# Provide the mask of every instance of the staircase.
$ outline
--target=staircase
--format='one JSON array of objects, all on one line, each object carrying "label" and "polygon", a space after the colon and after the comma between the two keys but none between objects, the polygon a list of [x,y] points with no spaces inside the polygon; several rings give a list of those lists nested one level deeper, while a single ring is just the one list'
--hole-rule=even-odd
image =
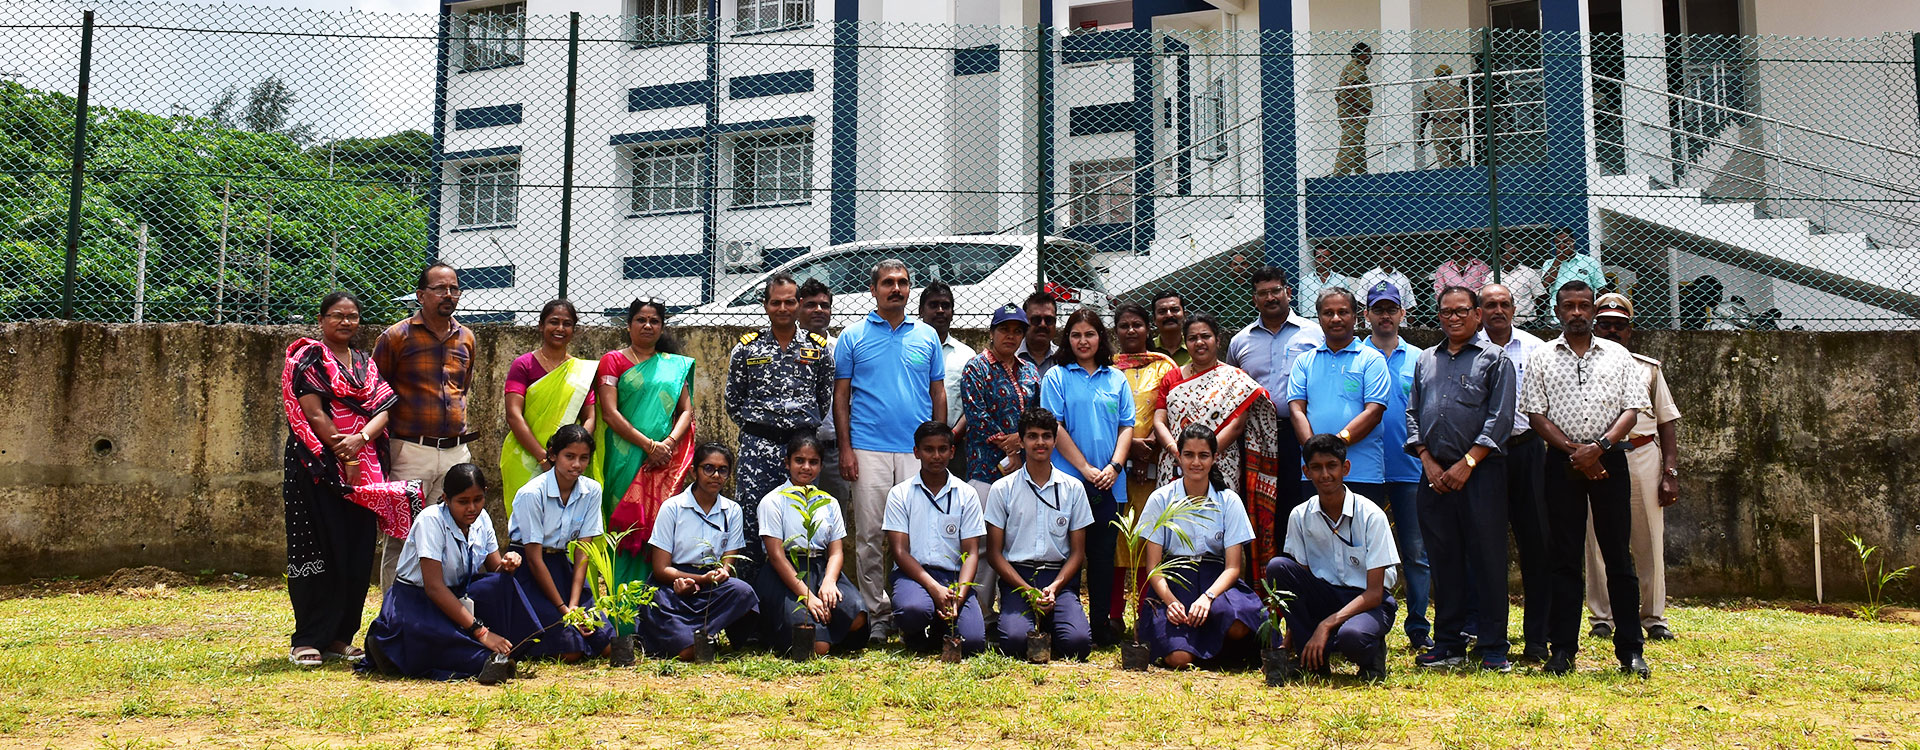
[{"label": "staircase", "polygon": [[1264,229],[1263,204],[1257,200],[1244,200],[1223,204],[1219,199],[1193,198],[1192,202],[1176,203],[1174,199],[1161,198],[1159,220],[1174,218],[1182,212],[1196,211],[1187,232],[1152,240],[1144,254],[1108,253],[1095,261],[1102,268],[1108,290],[1117,296],[1142,302],[1161,287],[1188,290],[1217,286],[1230,278],[1232,256],[1236,253],[1244,254],[1256,265],[1260,264],[1258,244]]}]

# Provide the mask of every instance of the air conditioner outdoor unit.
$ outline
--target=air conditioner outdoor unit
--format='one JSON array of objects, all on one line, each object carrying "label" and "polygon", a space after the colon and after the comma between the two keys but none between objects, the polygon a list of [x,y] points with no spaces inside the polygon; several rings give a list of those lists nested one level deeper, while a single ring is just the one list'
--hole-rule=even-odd
[{"label": "air conditioner outdoor unit", "polygon": [[725,267],[728,272],[745,272],[760,271],[764,263],[763,245],[756,241],[727,241],[723,248]]}]

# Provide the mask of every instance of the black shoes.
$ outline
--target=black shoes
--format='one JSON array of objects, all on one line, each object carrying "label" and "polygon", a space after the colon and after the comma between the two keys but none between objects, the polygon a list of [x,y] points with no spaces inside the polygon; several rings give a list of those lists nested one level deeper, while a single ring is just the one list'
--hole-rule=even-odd
[{"label": "black shoes", "polygon": [[1383,681],[1387,678],[1386,657],[1386,645],[1382,642],[1368,658],[1366,662],[1359,665],[1358,676],[1360,680],[1370,682]]},{"label": "black shoes", "polygon": [[1525,647],[1520,657],[1520,661],[1534,663],[1545,663],[1550,657],[1549,649],[1543,644],[1532,644]]},{"label": "black shoes", "polygon": [[1594,623],[1591,628],[1588,634],[1588,638],[1603,639],[1608,639],[1612,638],[1614,630],[1610,624],[1604,623]]},{"label": "black shoes", "polygon": [[1649,679],[1651,675],[1651,669],[1642,655],[1637,654],[1620,660],[1620,672],[1627,675],[1636,676],[1642,679]]},{"label": "black shoes", "polygon": [[1646,639],[1650,641],[1669,641],[1675,639],[1675,635],[1669,627],[1665,625],[1656,625],[1647,629],[1646,634]]},{"label": "black shoes", "polygon": [[1568,675],[1575,670],[1573,654],[1568,652],[1559,652],[1551,655],[1542,670],[1546,674],[1556,676]]}]

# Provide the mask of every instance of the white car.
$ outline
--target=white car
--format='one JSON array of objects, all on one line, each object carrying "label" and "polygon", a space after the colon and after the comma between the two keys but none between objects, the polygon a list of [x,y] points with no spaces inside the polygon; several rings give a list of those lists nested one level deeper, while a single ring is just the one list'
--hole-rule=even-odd
[{"label": "white car", "polygon": [[[821,280],[834,295],[833,329],[840,330],[864,317],[874,306],[869,290],[872,267],[883,259],[898,258],[908,266],[914,289],[907,311],[911,317],[917,310],[919,293],[930,281],[944,281],[952,287],[955,299],[954,328],[986,329],[995,310],[1007,304],[1020,304],[1039,284],[1035,235],[964,235],[872,240],[834,246],[796,258],[758,276],[731,297],[674,315],[675,326],[723,325],[760,326],[766,322],[762,303],[765,279],[778,272],[788,273],[803,285],[809,278]],[[1091,244],[1055,237],[1047,237],[1049,271],[1043,283],[1057,299],[1060,319],[1084,305],[1107,313],[1110,301],[1099,273],[1092,265],[1094,249]]]}]

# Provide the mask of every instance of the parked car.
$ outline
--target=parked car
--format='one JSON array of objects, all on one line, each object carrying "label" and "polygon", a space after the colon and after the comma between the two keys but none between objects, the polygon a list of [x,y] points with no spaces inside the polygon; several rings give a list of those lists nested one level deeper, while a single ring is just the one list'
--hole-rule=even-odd
[{"label": "parked car", "polygon": [[[917,309],[919,291],[932,280],[944,281],[954,289],[955,302],[954,328],[986,328],[994,311],[1004,304],[1022,302],[1042,281],[1037,269],[1036,238],[1032,235],[961,235],[861,241],[831,247],[793,259],[758,276],[730,298],[697,307],[675,316],[674,325],[762,325],[765,318],[762,303],[765,278],[784,271],[803,284],[809,279],[820,279],[835,295],[833,329],[840,330],[874,310],[869,291],[871,266],[884,259],[898,258],[908,265],[915,290],[907,308],[911,316]],[[1051,236],[1047,241],[1048,271],[1044,279],[1045,288],[1059,300],[1058,311],[1061,318],[1083,305],[1106,312],[1111,304],[1099,272],[1092,266],[1093,245]]]}]

